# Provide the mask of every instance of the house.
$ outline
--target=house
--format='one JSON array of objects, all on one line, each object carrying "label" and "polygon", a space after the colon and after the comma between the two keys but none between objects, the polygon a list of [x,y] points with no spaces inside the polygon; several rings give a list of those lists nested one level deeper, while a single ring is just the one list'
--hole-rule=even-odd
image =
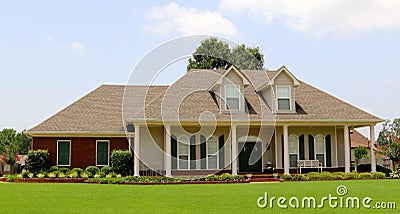
[{"label": "house", "polygon": [[[218,172],[241,173],[262,173],[266,170],[267,164],[272,163],[279,172],[287,174],[297,172],[299,159],[305,162],[316,162],[325,170],[350,172],[350,130],[362,127],[369,127],[372,142],[374,138],[375,125],[384,120],[349,104],[298,79],[284,66],[276,70],[239,70],[232,66],[226,70],[192,69],[170,86],[103,85],[38,125],[28,130],[27,134],[33,138],[33,149],[47,149],[50,154],[50,165],[83,168],[90,165],[104,166],[110,164],[110,152],[115,149],[131,149],[134,153],[132,173],[137,176],[152,170],[168,176],[208,174]],[[372,172],[376,170],[375,158],[371,156]]]},{"label": "house", "polygon": [[[369,155],[371,154],[370,149],[370,144],[369,139],[362,134],[356,130],[352,130],[350,131],[351,151],[351,162],[355,164],[355,160],[354,151],[356,147],[361,146],[366,147],[368,150],[368,157],[372,157]],[[385,157],[381,157],[376,159],[376,164],[390,169],[391,167],[391,160]],[[359,162],[359,164],[370,164],[370,162],[369,158],[362,158]]]}]

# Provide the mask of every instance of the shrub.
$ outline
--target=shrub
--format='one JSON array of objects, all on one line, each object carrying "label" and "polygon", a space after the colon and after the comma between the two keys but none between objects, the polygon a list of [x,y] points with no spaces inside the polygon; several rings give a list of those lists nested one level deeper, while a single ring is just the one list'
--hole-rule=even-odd
[{"label": "shrub", "polygon": [[61,167],[63,168],[59,168],[59,172],[61,172],[65,174],[68,174],[70,171],[70,169],[65,167]]},{"label": "shrub", "polygon": [[100,169],[96,166],[89,166],[84,170],[86,171],[90,173],[92,174],[90,175],[95,175],[96,173],[100,171]]},{"label": "shrub", "polygon": [[321,178],[321,177],[320,173],[316,172],[311,172],[307,174],[307,179],[310,180],[320,180]]},{"label": "shrub", "polygon": [[108,175],[109,173],[113,172],[113,168],[110,166],[105,166],[101,168],[101,171]]},{"label": "shrub", "polygon": [[325,172],[321,172],[320,175],[319,174],[321,180],[333,180],[333,177],[331,173],[327,171],[323,171]]},{"label": "shrub", "polygon": [[100,178],[95,180],[98,180],[100,183],[105,184],[120,184],[125,182],[126,180],[122,178],[117,178],[111,177],[113,178],[109,178],[105,177],[107,178]]},{"label": "shrub", "polygon": [[244,176],[240,175],[236,175],[236,177],[235,175],[233,179],[236,181],[244,180],[246,178]]},{"label": "shrub", "polygon": [[82,172],[83,174],[83,169],[79,168],[74,168],[69,172],[73,173],[71,172],[75,172],[79,175],[77,176],[81,176]]},{"label": "shrub", "polygon": [[38,178],[43,179],[45,176],[45,174],[43,173],[38,173],[37,176]]},{"label": "shrub", "polygon": [[56,166],[51,166],[48,171],[48,172],[52,172],[57,171],[60,169]]},{"label": "shrub", "polygon": [[355,172],[352,172],[345,174],[343,178],[346,179],[358,179],[359,178],[359,174]]},{"label": "shrub", "polygon": [[288,181],[292,179],[292,176],[287,174],[282,174],[280,177],[280,178]]},{"label": "shrub", "polygon": [[26,171],[22,173],[23,178],[29,178],[28,174],[31,172],[28,171]]},{"label": "shrub", "polygon": [[331,174],[331,175],[334,180],[340,180],[344,179],[345,173],[343,172],[335,172]]},{"label": "shrub", "polygon": [[9,174],[11,175],[5,175],[5,179],[6,177],[8,182],[12,182],[13,180],[17,179],[17,175],[13,174]]},{"label": "shrub", "polygon": [[101,178],[105,177],[105,176],[104,172],[98,171],[94,176],[94,178]]},{"label": "shrub", "polygon": [[397,171],[393,171],[389,173],[390,177],[395,179],[399,179],[400,177],[400,172],[398,169]]},{"label": "shrub", "polygon": [[360,173],[359,176],[360,179],[370,179],[372,177],[371,173],[367,172],[363,172],[365,173]]},{"label": "shrub", "polygon": [[22,179],[23,178],[23,174],[21,174],[23,173],[19,174],[16,176],[18,179]]},{"label": "shrub", "polygon": [[217,181],[218,180],[218,176],[214,174],[210,174],[205,177],[205,181]]},{"label": "shrub", "polygon": [[32,179],[34,176],[34,174],[30,172],[27,174],[28,178]]},{"label": "shrub", "polygon": [[73,178],[78,178],[79,176],[78,172],[74,171],[70,171],[70,174],[69,172],[68,177]]},{"label": "shrub", "polygon": [[230,175],[232,174],[226,173],[224,173],[219,176],[219,180],[224,181],[229,181],[234,180],[234,176]]},{"label": "shrub", "polygon": [[307,177],[305,175],[301,174],[297,174],[293,176],[292,175],[292,180],[297,181],[303,181],[307,180]]},{"label": "shrub", "polygon": [[[369,164],[361,164],[363,165],[359,165],[357,169],[359,173],[360,172],[371,172],[371,165]],[[379,165],[377,165],[376,168],[377,172],[381,172],[385,173],[388,178],[389,174],[392,170]]]},{"label": "shrub", "polygon": [[374,172],[376,173],[372,173],[371,177],[374,179],[384,179],[386,176],[386,174],[382,172]]},{"label": "shrub", "polygon": [[28,157],[26,161],[25,162],[27,171],[29,171],[35,174],[36,174],[41,171],[44,171],[47,167],[49,158],[49,154],[47,150],[30,150],[28,153]]},{"label": "shrub", "polygon": [[[117,177],[117,174],[113,172],[112,172],[108,174],[107,173],[106,178],[113,178]],[[103,173],[105,174],[104,171]]]},{"label": "shrub", "polygon": [[121,174],[122,176],[126,176],[130,174],[130,165],[132,158],[132,154],[130,151],[126,150],[125,151],[121,150],[113,150],[111,156],[111,160],[113,171],[118,174]]},{"label": "shrub", "polygon": [[65,178],[66,176],[63,172],[59,172],[57,176],[59,178]]},{"label": "shrub", "polygon": [[86,179],[90,177],[92,177],[92,176],[89,172],[85,171],[83,172],[82,172],[81,176],[82,178],[86,178]]},{"label": "shrub", "polygon": [[58,175],[54,172],[51,172],[47,174],[47,177],[52,178],[56,178],[57,176]]}]

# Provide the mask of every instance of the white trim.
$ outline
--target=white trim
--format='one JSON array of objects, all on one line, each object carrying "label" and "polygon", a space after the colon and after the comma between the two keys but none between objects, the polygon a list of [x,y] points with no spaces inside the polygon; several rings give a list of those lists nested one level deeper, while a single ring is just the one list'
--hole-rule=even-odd
[{"label": "white trim", "polygon": [[335,147],[336,155],[335,153],[336,157],[336,166],[335,164],[336,168],[338,168],[339,164],[337,163],[339,162],[338,159],[338,145],[337,130],[337,126],[335,126]]},{"label": "white trim", "polygon": [[[218,137],[215,135],[213,135],[207,139],[206,142],[206,169],[215,170],[219,169],[219,146]],[[208,150],[209,144],[208,146],[209,142],[209,141],[211,138],[215,138],[216,142],[216,146],[217,150],[216,153],[213,154],[209,154]],[[216,168],[210,168],[209,165],[209,157],[215,155],[217,157],[216,164]]]},{"label": "white trim", "polygon": [[[72,146],[70,145],[72,145],[72,141],[70,140],[57,140],[57,166],[68,166],[68,168],[71,164],[71,155],[72,151],[71,150]],[[69,144],[69,164],[67,165],[59,165],[59,142],[68,142]]]},{"label": "white trim", "polygon": [[[96,158],[95,157],[95,162],[96,166],[109,166],[110,164],[110,140],[96,140],[96,147],[95,154],[96,152],[95,156]],[[98,145],[99,142],[107,142],[108,146],[107,159],[107,165],[98,165],[97,161],[98,149],[97,151]]]},{"label": "white trim", "polygon": [[[275,100],[276,102],[276,106],[275,104],[277,112],[281,112],[292,111],[293,107],[292,106],[292,91],[291,91],[292,89],[290,85],[276,85],[275,88],[276,96]],[[279,109],[278,100],[280,99],[289,99],[289,110],[283,109]],[[289,90],[289,97],[278,97],[278,88],[288,88]]]},{"label": "white trim", "polygon": [[278,152],[277,150],[279,146],[280,146],[282,145],[277,145],[278,141],[277,133],[277,129],[276,127],[274,128],[275,132],[274,135],[275,133],[275,146],[274,144],[275,148],[275,165],[277,169],[278,167]]}]

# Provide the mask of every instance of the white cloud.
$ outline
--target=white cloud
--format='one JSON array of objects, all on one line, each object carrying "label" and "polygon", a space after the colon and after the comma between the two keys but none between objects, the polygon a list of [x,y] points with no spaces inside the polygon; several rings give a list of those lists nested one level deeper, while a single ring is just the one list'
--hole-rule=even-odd
[{"label": "white cloud", "polygon": [[220,5],[220,10],[225,11],[234,12],[238,14],[244,13],[254,18],[263,20],[267,25],[275,20],[279,20],[285,22],[286,26],[297,31],[316,35],[333,34],[341,36],[346,36],[359,33],[371,31],[377,29],[385,29],[400,28],[400,1],[396,0],[300,0],[248,0],[244,1],[240,0],[221,0]]},{"label": "white cloud", "polygon": [[86,46],[82,43],[78,42],[72,42],[69,44],[69,48],[76,53],[82,56],[86,56],[87,54]]},{"label": "white cloud", "polygon": [[206,10],[204,11],[193,8],[188,8],[182,7],[174,2],[161,7],[152,7],[147,13],[147,18],[156,22],[145,27],[145,31],[149,32],[156,35],[164,35],[176,32],[187,35],[190,34],[208,34],[232,37],[238,37],[238,33],[231,21],[222,16],[220,12]]}]

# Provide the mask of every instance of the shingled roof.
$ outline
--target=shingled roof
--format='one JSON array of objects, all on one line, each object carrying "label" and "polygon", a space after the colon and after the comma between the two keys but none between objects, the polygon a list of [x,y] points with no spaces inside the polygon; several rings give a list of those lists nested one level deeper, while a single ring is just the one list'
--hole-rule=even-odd
[{"label": "shingled roof", "polygon": [[[125,118],[143,118],[156,120],[167,119],[198,121],[200,116],[205,112],[209,112],[218,120],[228,120],[233,118],[231,114],[221,114],[218,104],[213,96],[207,89],[226,71],[222,70],[193,70],[180,78],[179,85],[173,84],[169,86],[141,86],[103,85],[88,94],[28,131],[27,134],[48,133],[124,133],[123,113]],[[344,122],[359,121],[374,123],[381,122],[381,119],[355,107],[333,96],[303,82],[295,88],[297,113],[279,114],[273,114],[267,104],[261,101],[255,89],[260,87],[269,79],[275,76],[277,71],[260,71],[245,70],[241,71],[252,84],[245,88],[244,95],[247,107],[252,109],[248,114],[235,115],[235,119],[246,118],[253,120],[261,120],[274,117],[278,121],[340,121]],[[188,95],[184,93],[188,91],[193,92]]]}]

